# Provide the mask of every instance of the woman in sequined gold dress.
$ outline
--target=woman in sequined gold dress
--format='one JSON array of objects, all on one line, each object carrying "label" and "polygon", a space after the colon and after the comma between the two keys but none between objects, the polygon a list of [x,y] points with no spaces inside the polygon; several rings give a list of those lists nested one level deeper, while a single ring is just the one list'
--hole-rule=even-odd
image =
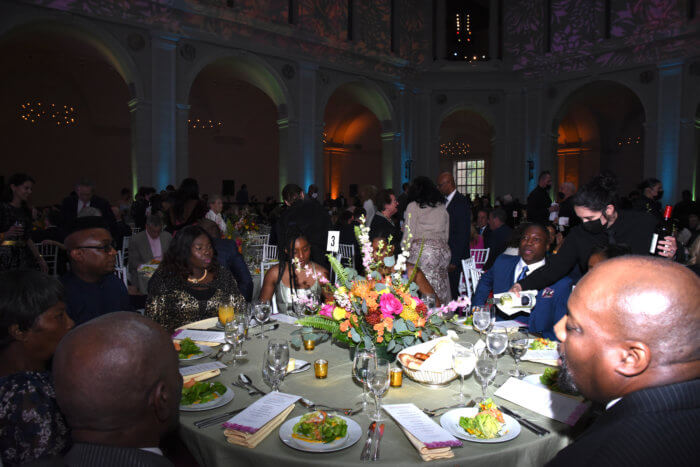
[{"label": "woman in sequined gold dress", "polygon": [[213,243],[205,230],[198,226],[189,226],[184,228],[174,237],[168,250],[165,254],[162,262],[150,280],[148,286],[148,295],[145,314],[153,319],[170,331],[187,323],[216,316],[220,305],[233,303],[234,307],[242,306],[245,301],[239,291],[235,280],[229,271],[216,262]]}]

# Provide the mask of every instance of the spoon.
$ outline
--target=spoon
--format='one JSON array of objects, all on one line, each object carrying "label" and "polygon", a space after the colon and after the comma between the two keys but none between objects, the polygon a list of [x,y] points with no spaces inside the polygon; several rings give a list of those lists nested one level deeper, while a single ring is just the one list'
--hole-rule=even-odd
[{"label": "spoon", "polygon": [[214,358],[216,359],[220,359],[220,358],[223,354],[228,352],[230,351],[232,347],[230,344],[226,343],[219,349],[219,350]]},{"label": "spoon", "polygon": [[347,408],[336,408],[328,406],[315,404],[314,402],[310,400],[302,397],[299,401],[301,405],[308,408],[313,410],[317,408],[321,408],[325,409],[329,411],[337,411],[342,412],[347,415],[353,411],[353,409]]},{"label": "spoon", "polygon": [[260,393],[261,395],[265,395],[267,393],[256,387],[256,386],[252,384],[252,380],[246,375],[242,373],[238,375],[238,379],[241,383],[254,389]]}]

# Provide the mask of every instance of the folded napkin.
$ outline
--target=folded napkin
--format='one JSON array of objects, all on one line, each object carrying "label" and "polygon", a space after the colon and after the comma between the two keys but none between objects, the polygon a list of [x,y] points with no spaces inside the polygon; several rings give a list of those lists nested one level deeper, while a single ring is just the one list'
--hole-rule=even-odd
[{"label": "folded napkin", "polygon": [[201,372],[185,376],[182,377],[185,382],[193,380],[196,381],[204,381],[214,377],[220,375],[221,372],[219,369],[204,371]]},{"label": "folded napkin", "polygon": [[238,445],[250,448],[254,448],[272,432],[278,428],[284,421],[294,408],[296,404],[292,404],[278,415],[254,433],[247,432],[228,428],[224,430],[224,434],[229,443]]},{"label": "folded napkin", "polygon": [[435,349],[433,353],[428,359],[424,361],[420,368],[421,371],[436,371],[438,372],[451,369],[452,367],[452,357],[455,344],[449,336],[445,336],[422,344],[423,348],[415,351],[426,353],[433,349]]},{"label": "folded napkin", "polygon": [[559,353],[556,349],[536,350],[532,350],[528,349],[521,359],[524,361],[529,361],[543,364],[551,366],[558,366]]},{"label": "folded napkin", "polygon": [[213,317],[187,324],[177,328],[177,330],[184,329],[206,330],[215,327],[218,321],[218,317]]},{"label": "folded napkin", "polygon": [[443,447],[430,449],[426,447],[426,445],[419,440],[408,431],[402,427],[400,427],[409,440],[418,451],[424,462],[440,459],[445,459],[454,457],[454,453],[450,447]]}]

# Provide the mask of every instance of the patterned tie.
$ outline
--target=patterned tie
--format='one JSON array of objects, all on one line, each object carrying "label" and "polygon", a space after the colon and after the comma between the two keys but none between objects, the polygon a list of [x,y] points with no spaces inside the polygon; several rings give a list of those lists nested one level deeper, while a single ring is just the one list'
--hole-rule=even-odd
[{"label": "patterned tie", "polygon": [[518,282],[525,278],[527,274],[526,274],[528,271],[528,265],[524,266],[519,275],[516,282]]}]

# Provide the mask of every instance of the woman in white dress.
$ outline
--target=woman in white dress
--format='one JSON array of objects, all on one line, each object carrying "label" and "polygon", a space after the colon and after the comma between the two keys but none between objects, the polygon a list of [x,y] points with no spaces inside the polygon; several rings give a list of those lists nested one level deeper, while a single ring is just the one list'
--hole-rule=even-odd
[{"label": "woman in white dress", "polygon": [[221,213],[223,209],[223,201],[220,195],[215,194],[209,197],[209,210],[205,216],[205,218],[215,222],[221,231],[222,236],[226,237],[227,233],[227,226],[225,222]]}]

